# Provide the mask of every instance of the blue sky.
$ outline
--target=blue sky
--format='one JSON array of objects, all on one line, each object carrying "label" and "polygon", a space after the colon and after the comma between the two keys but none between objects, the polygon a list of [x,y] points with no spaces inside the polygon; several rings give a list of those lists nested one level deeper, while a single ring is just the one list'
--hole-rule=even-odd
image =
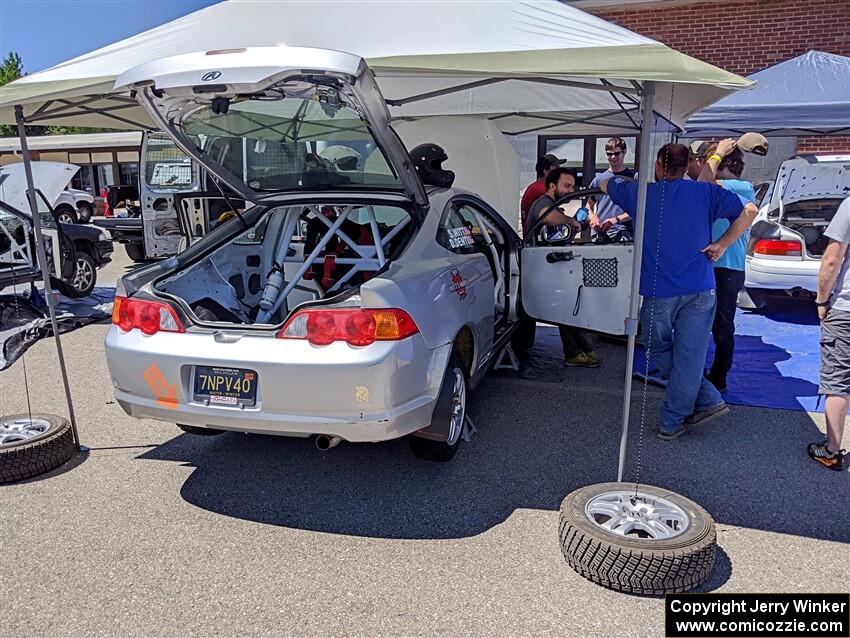
[{"label": "blue sky", "polygon": [[0,0],[0,54],[4,58],[11,51],[16,51],[22,58],[25,72],[30,73],[47,68],[71,58],[144,31],[210,5],[215,4],[218,0]]}]

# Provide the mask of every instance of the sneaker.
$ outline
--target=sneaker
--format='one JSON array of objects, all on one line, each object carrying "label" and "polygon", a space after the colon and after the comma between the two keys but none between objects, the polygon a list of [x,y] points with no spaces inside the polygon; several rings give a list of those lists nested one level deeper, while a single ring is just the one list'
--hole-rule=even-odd
[{"label": "sneaker", "polygon": [[808,454],[814,460],[820,463],[825,467],[832,470],[841,471],[843,468],[843,457],[846,452],[844,450],[834,451],[829,450],[826,439],[817,443],[813,443],[808,446]]},{"label": "sneaker", "polygon": [[572,367],[583,367],[594,368],[599,366],[599,362],[592,359],[585,353],[583,352],[571,358],[565,360],[565,365]]},{"label": "sneaker", "polygon": [[587,358],[594,362],[598,364],[602,364],[602,361],[598,354],[591,350],[592,351],[589,351],[584,353]]},{"label": "sneaker", "polygon": [[657,432],[657,436],[661,439],[667,441],[671,440],[686,432],[686,428],[684,424],[680,424],[678,428],[674,430],[666,430],[660,427]]},{"label": "sneaker", "polygon": [[730,410],[725,402],[722,402],[705,410],[697,411],[685,418],[684,423],[689,426],[704,423],[718,417],[729,414]]}]

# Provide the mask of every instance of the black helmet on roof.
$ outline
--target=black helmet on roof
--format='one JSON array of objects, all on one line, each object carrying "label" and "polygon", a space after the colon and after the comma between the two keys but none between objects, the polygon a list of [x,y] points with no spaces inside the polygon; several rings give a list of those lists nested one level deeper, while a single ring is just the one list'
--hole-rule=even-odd
[{"label": "black helmet on roof", "polygon": [[429,143],[417,146],[409,152],[414,166],[422,181],[426,185],[448,188],[452,185],[455,178],[455,172],[445,169],[440,165],[449,158],[444,149],[436,144]]}]

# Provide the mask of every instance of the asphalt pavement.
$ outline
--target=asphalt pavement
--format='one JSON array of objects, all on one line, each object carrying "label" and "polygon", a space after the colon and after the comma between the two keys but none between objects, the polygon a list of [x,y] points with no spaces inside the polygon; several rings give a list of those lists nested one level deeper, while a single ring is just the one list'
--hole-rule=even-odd
[{"label": "asphalt pavement", "polygon": [[[3,636],[183,636],[187,635],[366,636],[663,636],[663,600],[621,594],[598,587],[571,571],[561,555],[557,536],[558,508],[563,497],[578,486],[615,479],[620,428],[624,347],[600,343],[604,364],[597,370],[560,368],[532,379],[489,375],[470,397],[470,413],[479,431],[448,465],[414,460],[405,441],[341,446],[320,453],[310,441],[229,433],[210,438],[183,434],[172,424],[131,419],[114,402],[103,349],[105,325],[92,325],[62,336],[82,442],[91,449],[49,475],[0,488],[0,593]],[[850,574],[850,472],[830,472],[809,461],[804,450],[824,429],[823,415],[733,406],[731,415],[668,443],[652,435],[663,392],[649,387],[642,437],[640,423],[641,385],[637,385],[627,478],[674,489],[704,506],[717,520],[719,552],[716,567],[702,592],[847,592]],[[0,375],[0,415],[31,409],[67,415],[53,340],[43,340]],[[116,247],[116,263],[101,275],[104,283],[128,267],[122,248]],[[541,350],[556,341],[544,327]]]}]

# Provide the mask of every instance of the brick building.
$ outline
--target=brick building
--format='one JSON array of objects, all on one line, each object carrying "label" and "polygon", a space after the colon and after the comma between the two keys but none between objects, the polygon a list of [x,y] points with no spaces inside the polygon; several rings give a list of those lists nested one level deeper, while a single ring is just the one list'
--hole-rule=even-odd
[{"label": "brick building", "polygon": [[[691,56],[744,76],[813,49],[850,57],[850,0],[573,0],[571,5],[663,43]],[[850,137],[802,137],[797,139],[797,152],[850,152]]]}]

